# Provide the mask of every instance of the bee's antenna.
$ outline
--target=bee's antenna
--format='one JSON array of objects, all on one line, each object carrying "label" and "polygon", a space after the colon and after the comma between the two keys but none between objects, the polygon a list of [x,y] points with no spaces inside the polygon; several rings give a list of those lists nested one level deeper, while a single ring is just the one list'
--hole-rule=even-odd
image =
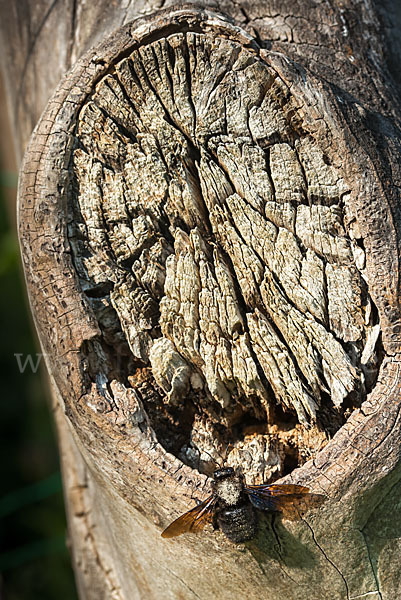
[{"label": "bee's antenna", "polygon": [[222,465],[215,459],[213,457],[209,452],[203,449],[202,452],[203,452],[209,456],[215,464],[217,466],[220,468],[222,468]]},{"label": "bee's antenna", "polygon": [[[191,449],[197,452],[198,455],[197,464],[198,462],[197,469],[200,474],[200,461],[201,463],[200,455],[201,457],[200,452],[196,445],[192,444],[190,445],[192,446],[186,446],[186,451],[191,450]],[[197,489],[194,481],[192,481],[192,485],[191,498],[195,500],[198,505],[201,501],[194,494],[196,493]],[[184,454],[185,456],[185,451]]]},{"label": "bee's antenna", "polygon": [[207,450],[203,449],[200,450],[194,443],[192,447],[198,454],[198,470],[200,473],[201,455],[204,453],[208,455],[211,459],[216,467],[222,468],[222,466]]},{"label": "bee's antenna", "polygon": [[197,446],[193,446],[193,447],[196,451],[198,453],[197,468],[198,472],[200,472],[201,456],[201,454],[198,447]]},{"label": "bee's antenna", "polygon": [[228,444],[226,448],[223,464],[225,464],[226,463],[229,452],[233,450],[234,448],[233,444]]}]

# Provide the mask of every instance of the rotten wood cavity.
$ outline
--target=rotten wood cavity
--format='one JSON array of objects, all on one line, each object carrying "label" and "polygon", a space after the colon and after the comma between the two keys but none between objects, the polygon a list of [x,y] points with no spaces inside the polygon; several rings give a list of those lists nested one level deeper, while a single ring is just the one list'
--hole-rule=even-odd
[{"label": "rotten wood cavity", "polygon": [[[208,472],[229,443],[235,446],[228,463],[244,466],[251,483],[275,479],[315,456],[375,384],[380,357],[378,313],[367,290],[364,245],[351,202],[354,191],[334,156],[321,147],[302,115],[302,106],[253,40],[239,41],[198,31],[185,31],[160,36],[116,62],[89,93],[78,114],[69,169],[69,240],[81,286],[102,330],[98,340],[87,348],[87,378],[104,400],[91,405],[97,412],[112,412],[120,426],[128,426],[117,407],[139,405],[128,411],[128,421],[145,422],[165,449],[193,467]],[[92,367],[94,355],[103,366],[101,375]]]}]

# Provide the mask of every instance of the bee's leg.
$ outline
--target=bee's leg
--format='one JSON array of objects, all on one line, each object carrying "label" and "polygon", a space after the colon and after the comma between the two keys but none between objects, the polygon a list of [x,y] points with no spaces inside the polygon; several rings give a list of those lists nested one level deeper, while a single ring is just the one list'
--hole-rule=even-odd
[{"label": "bee's leg", "polygon": [[197,461],[197,468],[198,472],[202,472],[200,471],[201,465],[201,453],[199,449],[196,445],[192,444],[192,448],[196,451],[198,456]]},{"label": "bee's leg", "polygon": [[[195,493],[199,491],[200,490],[196,487],[194,482],[192,482],[191,489],[191,499],[195,501],[197,505],[201,504],[203,500],[201,500],[194,495]],[[188,451],[189,450],[192,450],[196,452],[198,457],[197,460],[198,467],[197,469],[200,473],[200,452],[196,445],[191,444],[191,445],[186,447]]]},{"label": "bee's leg", "polygon": [[276,543],[275,545],[275,549],[278,555],[281,557],[282,553],[282,546],[278,532],[276,528],[277,512],[272,512],[271,515],[271,528],[275,538]]},{"label": "bee's leg", "polygon": [[190,496],[192,500],[196,502],[197,505],[202,504],[200,503],[204,502],[193,494],[199,493],[199,488],[194,485],[196,484],[192,483],[191,496]]}]

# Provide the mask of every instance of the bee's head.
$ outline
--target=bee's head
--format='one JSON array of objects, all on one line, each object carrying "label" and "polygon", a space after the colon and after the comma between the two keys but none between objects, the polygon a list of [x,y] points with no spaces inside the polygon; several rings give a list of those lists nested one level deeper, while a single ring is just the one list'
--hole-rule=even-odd
[{"label": "bee's head", "polygon": [[222,481],[222,480],[233,476],[235,472],[233,468],[231,467],[224,467],[226,468],[221,468],[214,471],[214,473],[213,477],[215,482],[217,482]]}]

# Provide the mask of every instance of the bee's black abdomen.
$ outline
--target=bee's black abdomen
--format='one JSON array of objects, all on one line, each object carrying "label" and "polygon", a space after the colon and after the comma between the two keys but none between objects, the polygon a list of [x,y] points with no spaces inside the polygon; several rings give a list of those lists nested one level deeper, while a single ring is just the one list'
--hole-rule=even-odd
[{"label": "bee's black abdomen", "polygon": [[218,510],[216,514],[217,522],[223,533],[234,543],[240,543],[252,539],[256,533],[257,520],[256,513],[251,504],[247,502],[233,508],[226,508]]}]

